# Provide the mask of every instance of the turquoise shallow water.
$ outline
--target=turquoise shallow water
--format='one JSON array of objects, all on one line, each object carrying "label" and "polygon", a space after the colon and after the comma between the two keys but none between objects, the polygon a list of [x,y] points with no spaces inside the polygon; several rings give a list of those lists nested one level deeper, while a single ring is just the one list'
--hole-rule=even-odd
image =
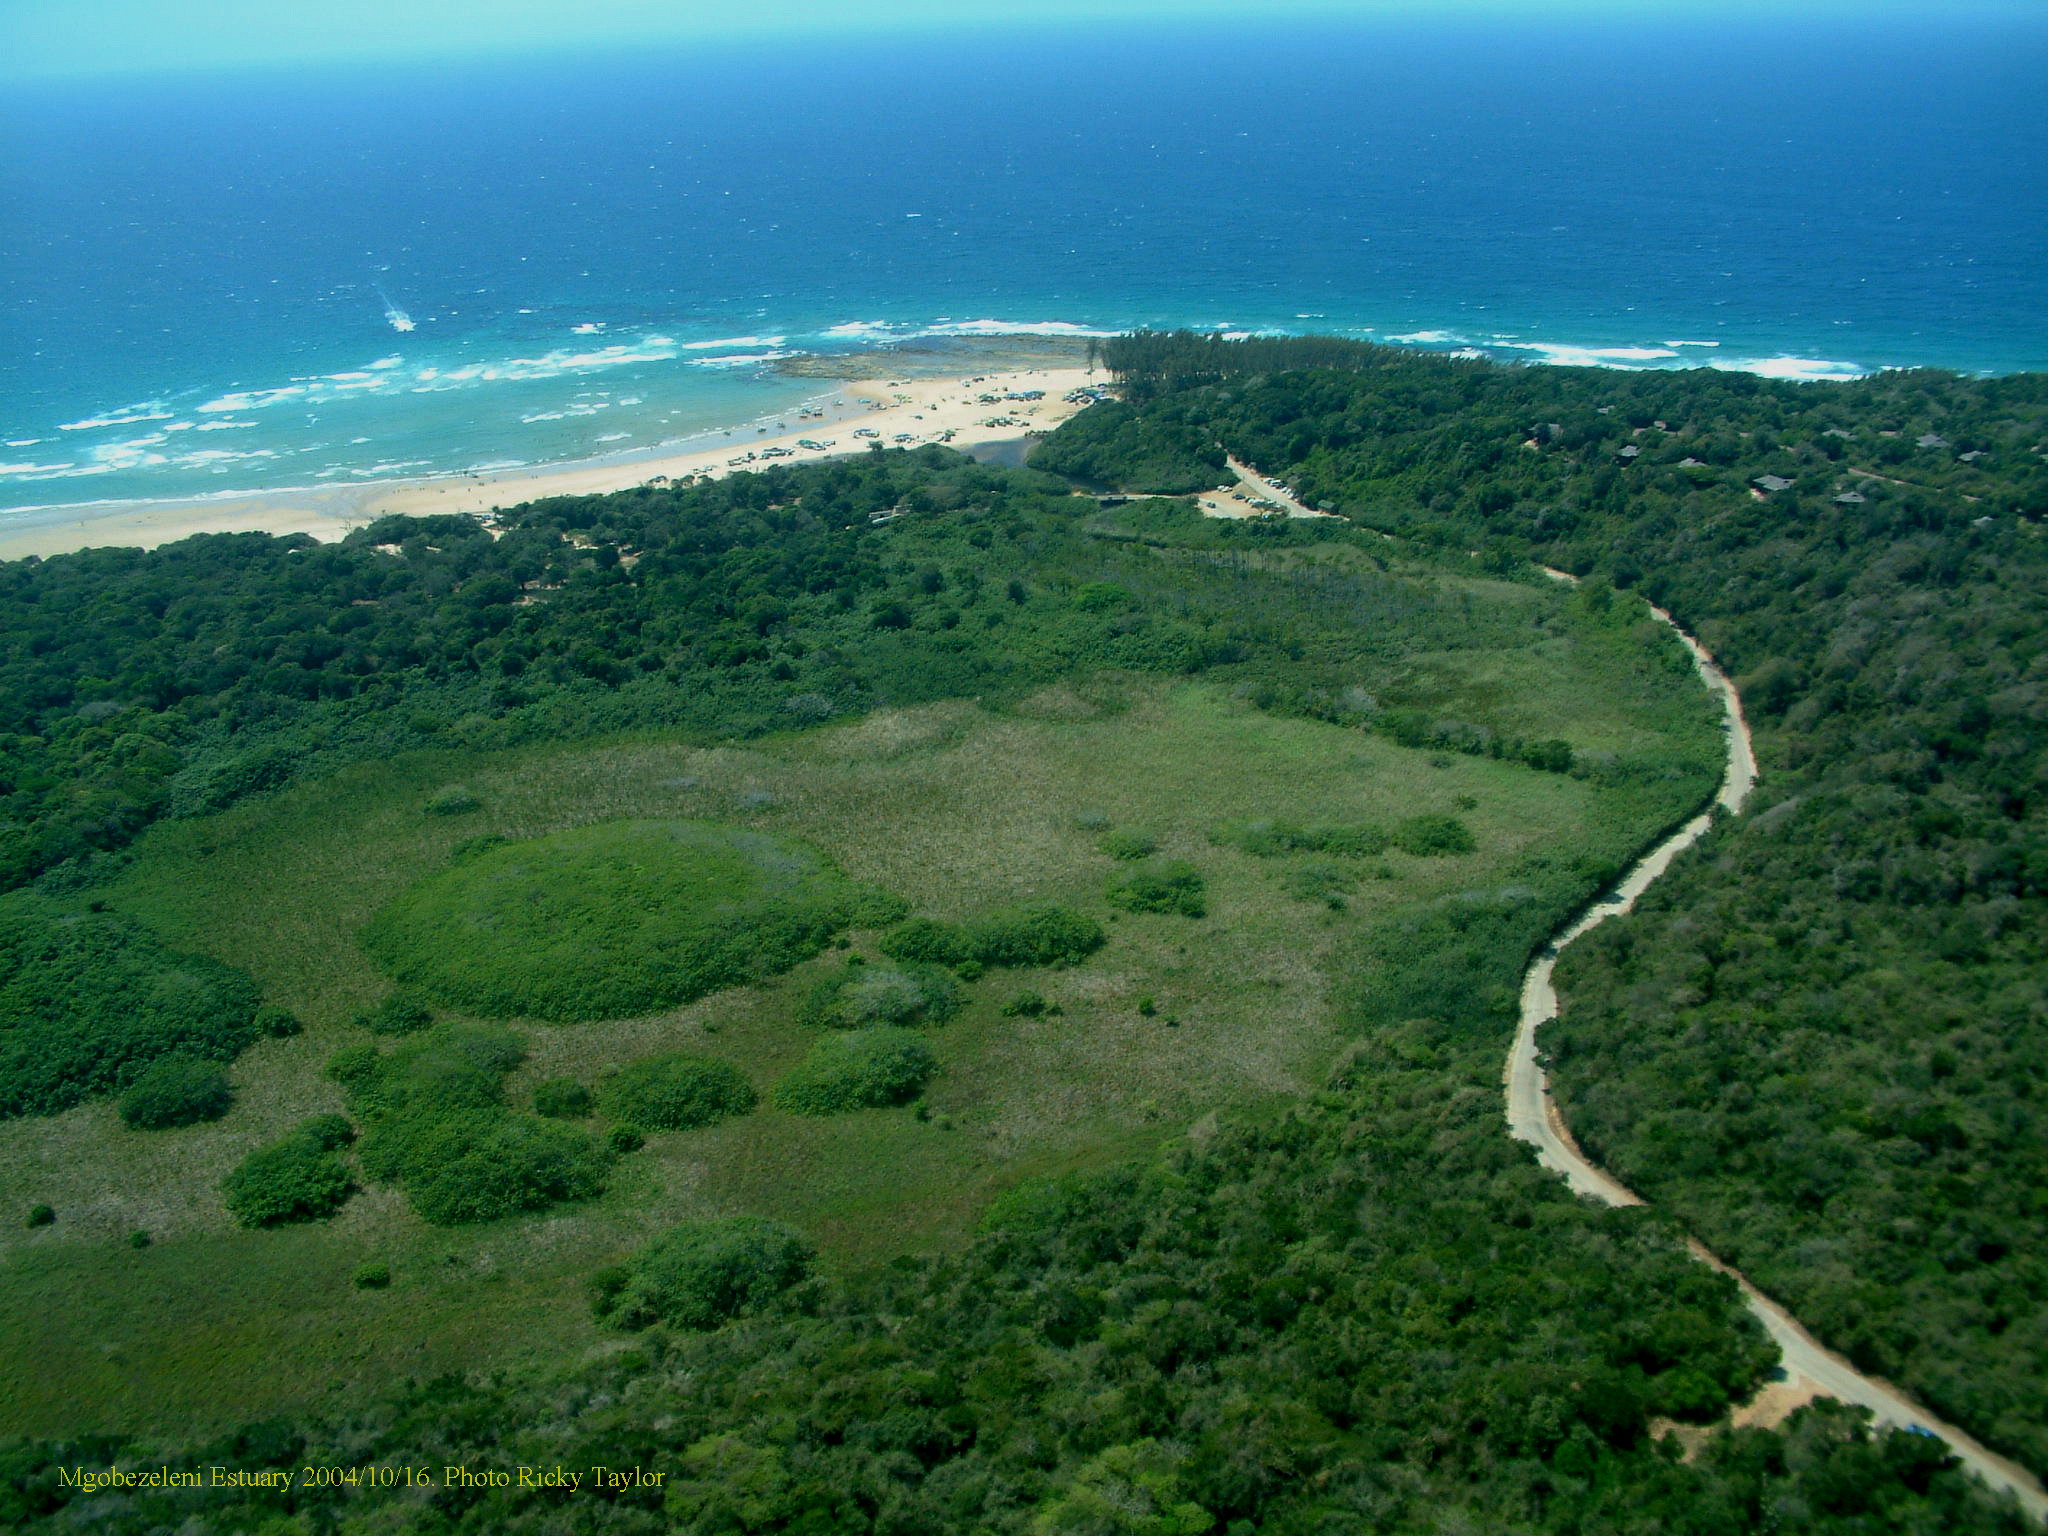
[{"label": "turquoise shallow water", "polygon": [[790,352],[870,350],[926,335],[1107,332],[1136,325],[1331,331],[1539,362],[1735,367],[1811,380],[1923,363],[1980,372],[2048,367],[2047,19],[1968,23],[1889,20],[1846,34],[1783,22],[1730,29],[1311,25],[951,36],[278,78],[251,75],[18,91],[0,109],[0,508],[365,481],[645,448],[713,426],[776,416],[829,386],[771,371]]}]

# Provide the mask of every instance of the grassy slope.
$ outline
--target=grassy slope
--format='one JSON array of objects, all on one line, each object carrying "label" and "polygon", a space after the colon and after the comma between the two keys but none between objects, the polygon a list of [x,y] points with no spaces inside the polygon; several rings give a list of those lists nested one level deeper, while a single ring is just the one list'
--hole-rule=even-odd
[{"label": "grassy slope", "polygon": [[[1358,732],[1260,714],[1213,688],[1107,679],[1052,688],[997,716],[962,702],[886,714],[736,750],[643,739],[495,754],[428,754],[355,769],[213,818],[158,827],[109,899],[183,945],[241,964],[310,1026],[302,1038],[261,1044],[235,1069],[243,1098],[225,1122],[151,1137],[122,1131],[104,1105],[0,1126],[0,1179],[11,1205],[47,1199],[63,1213],[56,1228],[0,1233],[0,1429],[47,1432],[159,1422],[213,1423],[322,1404],[395,1378],[582,1350],[597,1342],[580,1299],[580,1276],[669,1221],[706,1212],[753,1210],[804,1226],[843,1264],[957,1240],[991,1194],[1027,1175],[1104,1162],[1188,1127],[1215,1108],[1279,1102],[1316,1082],[1338,1050],[1323,967],[1340,942],[1394,907],[1507,882],[1524,853],[1621,855],[1660,815],[1652,790],[1611,791],[1489,760],[1419,753]],[[229,1227],[214,1190],[221,1172],[299,1117],[340,1105],[319,1067],[336,1047],[362,1037],[347,1021],[387,986],[353,937],[372,911],[474,834],[530,836],[595,820],[679,814],[733,819],[810,840],[853,877],[899,891],[932,915],[954,916],[1009,902],[1057,898],[1109,918],[1099,892],[1112,867],[1076,820],[1088,812],[1151,831],[1210,876],[1211,917],[1122,916],[1104,953],[1071,972],[991,974],[934,1039],[942,1064],[928,1123],[895,1109],[820,1122],[764,1111],[705,1131],[654,1138],[592,1206],[469,1230],[425,1229],[386,1191],[361,1194],[331,1226],[249,1234]],[[642,1020],[528,1029],[532,1060],[513,1080],[515,1102],[542,1076],[585,1077],[659,1049],[694,1048],[735,1061],[764,1089],[809,1043],[791,1016],[832,953],[773,983]],[[1597,746],[1663,732],[1711,754],[1705,707],[1591,642],[1532,634],[1532,647],[1467,668],[1552,732]],[[1223,818],[1380,819],[1451,808],[1464,795],[1480,852],[1451,861],[1387,857],[1397,879],[1366,882],[1343,915],[1288,898],[1276,883],[1284,865],[1207,845],[1205,828]],[[450,783],[467,784],[484,808],[466,817],[423,817],[419,806]],[[1000,1002],[1027,984],[1064,1006],[1058,1017],[1002,1019]],[[355,1292],[347,1273],[372,1257],[393,1267],[390,1292]],[[1486,596],[1541,608],[1551,596],[1520,588]],[[159,1240],[139,1253],[115,1241],[140,1226]]]}]

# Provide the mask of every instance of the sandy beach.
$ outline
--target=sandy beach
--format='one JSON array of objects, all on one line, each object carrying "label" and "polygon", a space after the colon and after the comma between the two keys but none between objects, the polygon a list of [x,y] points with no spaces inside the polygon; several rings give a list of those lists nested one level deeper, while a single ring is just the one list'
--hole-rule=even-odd
[{"label": "sandy beach", "polygon": [[1106,385],[1107,374],[1076,367],[983,372],[941,377],[856,380],[773,423],[739,426],[669,451],[506,472],[279,491],[190,501],[149,501],[29,510],[0,518],[0,559],[46,556],[95,547],[153,547],[200,533],[249,532],[300,533],[330,542],[382,516],[393,514],[483,513],[546,496],[606,493],[666,478],[713,476],[864,452],[872,442],[899,448],[941,443],[963,451],[1049,431],[1083,407],[1063,398],[1076,388]]}]

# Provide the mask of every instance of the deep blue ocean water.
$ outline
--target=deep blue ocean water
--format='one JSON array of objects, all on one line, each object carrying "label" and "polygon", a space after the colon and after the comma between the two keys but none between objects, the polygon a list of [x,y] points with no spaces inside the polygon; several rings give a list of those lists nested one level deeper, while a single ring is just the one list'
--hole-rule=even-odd
[{"label": "deep blue ocean water", "polygon": [[1732,367],[1815,380],[1910,364],[1990,372],[2048,365],[2048,12],[2029,18],[1819,24],[1280,24],[976,33],[276,75],[154,78],[12,90],[0,114],[0,508],[351,482],[632,450],[780,412],[830,386],[769,371],[779,353],[870,348],[910,336],[1004,331],[1106,332],[1137,325],[1335,331],[1529,360]]}]

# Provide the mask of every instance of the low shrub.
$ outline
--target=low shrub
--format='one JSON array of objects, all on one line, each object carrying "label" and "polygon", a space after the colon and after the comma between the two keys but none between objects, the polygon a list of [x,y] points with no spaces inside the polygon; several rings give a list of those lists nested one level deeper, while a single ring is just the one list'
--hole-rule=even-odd
[{"label": "low shrub", "polygon": [[601,1087],[598,1100],[608,1118],[644,1130],[677,1131],[697,1128],[753,1110],[758,1096],[738,1068],[718,1060],[680,1053],[642,1059],[627,1066]]},{"label": "low shrub", "polygon": [[599,1194],[612,1159],[610,1149],[588,1134],[555,1122],[512,1114],[468,1111],[418,1117],[412,1121],[401,1179],[412,1205],[423,1219],[439,1226],[493,1220]]},{"label": "low shrub", "polygon": [[752,1215],[684,1223],[670,1230],[620,1266],[593,1276],[594,1308],[599,1321],[620,1329],[640,1329],[660,1323],[709,1330],[730,1319],[759,1310],[808,1275],[816,1252],[800,1233],[780,1223]]},{"label": "low shrub", "polygon": [[1134,912],[1164,913],[1199,918],[1206,915],[1205,882],[1199,871],[1183,861],[1164,861],[1133,868],[1113,879],[1105,890],[1106,899],[1113,905]]},{"label": "low shrub", "polygon": [[225,1073],[217,1063],[170,1056],[149,1067],[119,1101],[119,1112],[124,1123],[133,1129],[160,1130],[220,1119],[232,1104],[234,1094]]},{"label": "low shrub", "polygon": [[356,1139],[356,1130],[346,1116],[336,1113],[328,1113],[307,1119],[298,1126],[298,1133],[311,1138],[324,1150],[338,1150],[351,1144]]},{"label": "low shrub", "polygon": [[774,1103],[790,1113],[824,1115],[899,1104],[915,1096],[938,1068],[935,1058],[922,1036],[912,1030],[886,1025],[828,1037],[820,1041],[775,1088]]},{"label": "low shrub", "polygon": [[645,1139],[641,1132],[629,1125],[614,1125],[608,1133],[605,1141],[612,1151],[619,1154],[626,1154],[640,1150],[645,1145]]},{"label": "low shrub", "polygon": [[902,961],[937,965],[956,966],[974,957],[972,939],[963,925],[926,918],[916,918],[905,923],[883,938],[881,946],[885,954]]},{"label": "low shrub", "polygon": [[885,936],[881,944],[885,953],[898,960],[959,967],[979,967],[1077,964],[1102,946],[1106,937],[1098,923],[1066,908],[1050,906],[993,914],[962,924],[915,918]]},{"label": "low shrub", "polygon": [[371,1263],[358,1266],[352,1274],[352,1282],[357,1289],[387,1289],[391,1283],[391,1274],[388,1266],[380,1263]]},{"label": "low shrub", "polygon": [[536,1113],[546,1117],[558,1119],[579,1119],[589,1115],[593,1106],[593,1096],[586,1086],[572,1079],[558,1078],[539,1082],[533,1089],[533,1106]]},{"label": "low shrub", "polygon": [[405,1039],[387,1053],[370,1044],[345,1049],[329,1061],[327,1074],[347,1087],[351,1104],[365,1117],[410,1112],[435,1112],[459,1109],[497,1109],[503,1106],[502,1080],[525,1058],[519,1038],[500,1026],[450,1022]]},{"label": "low shrub", "polygon": [[1466,824],[1454,816],[1423,815],[1406,819],[1395,827],[1393,837],[1394,844],[1403,851],[1416,856],[1453,856],[1473,853],[1477,843]]},{"label": "low shrub", "polygon": [[150,1234],[144,1230],[137,1230],[130,1233],[128,1240],[129,1246],[138,1250],[147,1248],[152,1245],[153,1240]]},{"label": "low shrub", "polygon": [[319,1122],[308,1122],[278,1142],[251,1153],[222,1182],[228,1212],[244,1227],[259,1228],[323,1219],[336,1213],[352,1193],[353,1183],[346,1163],[315,1128]]},{"label": "low shrub", "polygon": [[31,1207],[28,1213],[26,1225],[31,1228],[35,1228],[55,1224],[56,1214],[53,1207],[46,1203],[40,1203]]},{"label": "low shrub", "polygon": [[1281,884],[1288,894],[1300,900],[1321,903],[1337,908],[1344,906],[1343,898],[1358,887],[1358,877],[1353,870],[1328,861],[1308,861],[1291,868],[1282,876]]},{"label": "low shrub", "polygon": [[354,1022],[374,1034],[390,1037],[414,1034],[429,1027],[433,1021],[433,1014],[418,997],[400,988],[389,994],[368,1012],[357,1015]]},{"label": "low shrub", "polygon": [[1036,1017],[1046,1013],[1047,1001],[1040,993],[1027,989],[1018,992],[1003,1005],[1001,1012],[1005,1017]]},{"label": "low shrub", "polygon": [[1122,861],[1133,861],[1151,857],[1158,849],[1157,838],[1137,829],[1119,828],[1106,834],[1098,844],[1101,851],[1110,857]]},{"label": "low shrub", "polygon": [[423,813],[433,816],[451,816],[472,813],[481,808],[481,801],[465,787],[457,785],[444,788],[428,799],[422,807]]},{"label": "low shrub", "polygon": [[547,1120],[509,1113],[504,1104],[503,1080],[524,1058],[519,1038],[500,1026],[444,1022],[381,1053],[374,1045],[348,1048],[329,1062],[328,1073],[346,1086],[352,1106],[366,1123],[357,1154],[365,1174],[377,1182],[401,1184],[416,1211],[428,1222],[444,1225],[490,1220],[598,1193],[613,1156],[611,1147],[586,1133]]},{"label": "low shrub", "polygon": [[1303,825],[1276,819],[1224,822],[1210,829],[1209,840],[1220,846],[1230,846],[1257,857],[1272,857],[1300,851],[1352,857],[1366,857],[1384,852],[1391,840],[1385,829],[1369,824],[1325,824]]},{"label": "low shrub", "polygon": [[275,1038],[287,1038],[303,1033],[303,1023],[287,1009],[273,1005],[265,1005],[257,1010],[252,1021],[258,1034]]},{"label": "low shrub", "polygon": [[961,999],[961,986],[949,972],[931,965],[883,966],[852,963],[816,984],[801,1011],[804,1022],[815,1027],[864,1028],[879,1024],[940,1024],[957,1012]]}]

